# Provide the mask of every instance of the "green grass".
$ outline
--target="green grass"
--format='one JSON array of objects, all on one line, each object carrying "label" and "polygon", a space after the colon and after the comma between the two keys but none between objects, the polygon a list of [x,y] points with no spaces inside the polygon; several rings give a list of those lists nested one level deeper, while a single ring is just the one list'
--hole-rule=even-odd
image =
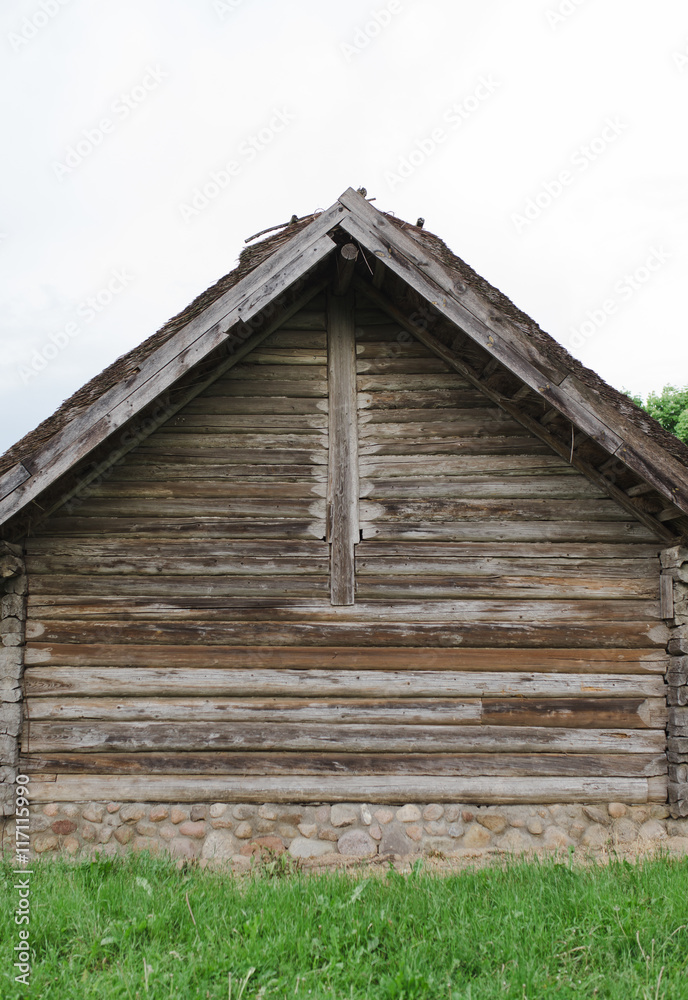
[{"label": "green grass", "polygon": [[408,876],[391,870],[359,874],[301,874],[275,862],[246,877],[192,868],[180,872],[171,864],[144,856],[82,863],[42,862],[33,866],[31,940],[35,952],[30,990],[15,985],[9,956],[15,940],[11,867],[5,866],[0,993],[5,1000],[26,996],[66,1000],[238,998],[355,998],[359,1000],[469,1000],[563,998],[618,1000],[688,1000],[688,860],[654,859],[634,864],[619,860],[606,866],[581,867],[555,861],[505,864],[443,876],[426,873],[419,862]]}]

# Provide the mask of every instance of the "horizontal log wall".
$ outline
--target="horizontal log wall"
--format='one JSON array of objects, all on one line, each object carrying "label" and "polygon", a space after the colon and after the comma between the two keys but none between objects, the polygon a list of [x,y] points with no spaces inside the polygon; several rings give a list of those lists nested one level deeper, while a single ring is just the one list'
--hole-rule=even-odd
[{"label": "horizontal log wall", "polygon": [[59,510],[26,546],[29,576],[23,765],[45,779],[36,783],[37,797],[65,801],[82,798],[273,801],[455,799],[480,802],[663,801],[666,795],[666,625],[659,616],[658,544],[650,532],[467,384],[432,353],[369,308],[356,310],[360,541],[356,546],[356,603],[352,606],[331,605],[327,535],[328,401],[326,312],[321,297],[137,447],[77,504]]}]

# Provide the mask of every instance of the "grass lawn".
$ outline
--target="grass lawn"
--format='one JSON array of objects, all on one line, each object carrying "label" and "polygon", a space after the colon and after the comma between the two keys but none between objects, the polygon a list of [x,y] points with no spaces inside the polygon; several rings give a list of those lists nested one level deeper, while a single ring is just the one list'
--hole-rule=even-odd
[{"label": "grass lawn", "polygon": [[391,868],[354,874],[303,874],[278,861],[260,866],[255,874],[238,876],[206,869],[177,870],[172,864],[143,856],[81,863],[35,862],[31,879],[31,945],[34,953],[30,989],[14,983],[11,952],[18,939],[13,914],[17,894],[10,865],[5,865],[0,992],[4,1000],[24,997],[68,1000],[238,998],[355,998],[359,1000],[430,998],[441,1000],[537,1000],[550,997],[616,1000],[688,1000],[688,860],[658,859],[585,867],[562,862],[515,862],[445,875],[431,874],[418,862],[411,874],[402,875]]}]

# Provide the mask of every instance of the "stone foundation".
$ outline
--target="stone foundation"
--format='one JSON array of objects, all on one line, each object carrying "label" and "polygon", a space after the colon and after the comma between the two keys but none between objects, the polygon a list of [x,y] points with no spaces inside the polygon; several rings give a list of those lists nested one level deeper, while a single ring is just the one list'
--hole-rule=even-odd
[{"label": "stone foundation", "polygon": [[[581,849],[594,852],[654,844],[688,852],[688,819],[669,819],[669,808],[661,804],[631,805],[620,803],[588,805],[478,806],[455,804],[406,804],[383,806],[339,803],[331,805],[180,804],[103,802],[86,804],[52,803],[32,807],[32,855],[90,857],[97,851],[107,856],[147,850],[154,854],[166,853],[177,859],[247,866],[252,855],[288,853],[294,859],[315,859],[336,853],[344,859],[405,858],[420,855],[452,858],[488,852],[515,853]],[[14,823],[7,819],[3,833],[4,850],[11,850],[14,842]]]}]

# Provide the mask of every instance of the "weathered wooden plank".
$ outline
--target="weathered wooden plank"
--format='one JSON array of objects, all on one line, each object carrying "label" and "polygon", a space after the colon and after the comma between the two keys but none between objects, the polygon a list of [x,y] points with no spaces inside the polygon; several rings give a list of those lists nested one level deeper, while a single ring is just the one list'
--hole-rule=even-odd
[{"label": "weathered wooden plank", "polygon": [[227,476],[232,467],[227,465],[224,469],[225,477],[219,480],[194,478],[189,479],[155,480],[144,482],[129,480],[120,482],[112,480],[88,491],[90,499],[171,499],[224,499],[229,512],[233,512],[234,500],[248,500],[261,497],[267,500],[283,499],[308,501],[315,497],[325,497],[325,487],[316,482],[296,483],[282,483],[272,478],[265,482],[255,481],[242,482]]},{"label": "weathered wooden plank", "polygon": [[434,439],[429,434],[426,440],[408,440],[404,438],[394,441],[385,441],[377,443],[365,442],[360,449],[361,460],[386,456],[399,457],[401,461],[413,459],[421,463],[425,456],[449,457],[475,454],[484,456],[495,455],[523,454],[529,456],[549,453],[546,445],[529,436],[507,435],[503,437],[489,436],[468,436],[461,438],[449,438],[445,437]]},{"label": "weathered wooden plank", "polygon": [[161,601],[152,613],[152,620],[126,621],[124,604],[112,612],[115,621],[108,621],[99,607],[95,621],[87,620],[54,619],[32,620],[27,623],[27,638],[45,643],[55,642],[94,643],[102,642],[179,644],[200,642],[205,644],[232,645],[341,646],[384,645],[414,647],[441,646],[469,646],[501,649],[505,647],[588,648],[596,644],[600,649],[624,647],[642,649],[652,645],[664,648],[669,636],[665,626],[644,622],[609,622],[590,623],[566,622],[561,624],[505,622],[453,624],[378,622],[372,624],[307,622],[222,622],[161,619],[163,605]]},{"label": "weathered wooden plank", "polygon": [[88,777],[59,775],[55,781],[32,781],[32,800],[36,802],[71,802],[96,800],[194,802],[202,801],[277,802],[368,801],[397,803],[411,801],[449,801],[502,804],[623,801],[628,802],[664,801],[666,797],[666,778],[662,787],[650,784],[658,779],[611,777],[510,777],[501,779],[495,777],[395,776],[369,777],[363,782],[359,776],[332,775],[325,778],[319,774],[309,780],[307,776],[209,777],[198,775],[187,777],[139,776],[117,777],[107,773]]},{"label": "weathered wooden plank", "polygon": [[529,576],[476,574],[472,576],[465,566],[458,573],[456,564],[430,567],[414,572],[414,562],[406,563],[401,569],[390,560],[379,560],[374,567],[360,566],[358,570],[357,595],[360,600],[403,599],[410,597],[434,599],[481,598],[558,600],[563,599],[583,600],[599,598],[612,599],[657,598],[657,580],[627,579],[601,579],[593,575],[586,577],[570,574],[549,575],[545,572]]},{"label": "weathered wooden plank", "polygon": [[158,603],[144,598],[123,600],[116,597],[62,594],[58,586],[57,593],[49,595],[28,595],[29,618],[35,618],[35,608],[48,609],[72,608],[77,614],[108,613],[108,608],[123,619],[165,611],[168,619],[217,622],[321,623],[325,624],[382,627],[395,623],[426,623],[442,629],[452,625],[464,627],[483,624],[542,623],[627,623],[655,625],[663,635],[669,633],[659,617],[658,602],[643,600],[592,600],[522,601],[485,599],[378,601],[360,601],[353,607],[334,607],[322,598],[312,600],[287,597],[198,597],[193,600],[171,594]]},{"label": "weathered wooden plank", "polygon": [[32,726],[39,722],[122,722],[211,723],[263,723],[267,725],[313,723],[320,725],[441,726],[479,725],[521,727],[553,727],[583,729],[665,729],[669,717],[665,698],[621,698],[585,697],[486,699],[413,697],[407,692],[404,698],[395,698],[394,686],[388,687],[387,695],[376,699],[355,697],[349,690],[344,698],[315,700],[315,694],[308,689],[308,678],[302,678],[301,697],[244,697],[239,699],[198,697],[109,697],[36,698],[29,701],[29,714]]},{"label": "weathered wooden plank", "polygon": [[674,605],[673,577],[666,573],[661,573],[659,578],[660,590],[660,614],[663,619],[668,620],[673,620],[675,612]]},{"label": "weathered wooden plank", "polygon": [[218,752],[195,753],[131,753],[57,754],[29,755],[20,759],[20,768],[32,775],[44,771],[60,774],[103,774],[124,776],[134,774],[254,775],[379,775],[467,777],[508,776],[533,777],[559,776],[577,778],[582,774],[598,777],[650,777],[667,774],[666,754],[498,754],[386,754]]},{"label": "weathered wooden plank", "polygon": [[278,348],[264,342],[246,358],[246,365],[289,366],[318,366],[323,367],[327,365],[327,353],[325,345],[317,350],[305,348],[301,346],[290,348]]},{"label": "weathered wooden plank", "polygon": [[268,521],[277,518],[288,518],[302,521],[310,517],[321,520],[326,517],[326,502],[324,498],[309,497],[305,499],[249,498],[216,499],[203,497],[181,497],[159,497],[155,499],[142,499],[137,497],[105,498],[98,500],[86,500],[78,508],[81,517],[97,516],[107,513],[110,518],[155,517],[215,517],[226,515],[232,518],[257,518]]},{"label": "weathered wooden plank", "polygon": [[214,396],[245,397],[284,397],[315,398],[327,396],[327,379],[307,379],[295,380],[287,378],[286,374],[291,375],[291,370],[284,369],[282,380],[262,381],[256,376],[255,380],[246,380],[237,378],[218,383],[213,386]]},{"label": "weathered wooden plank", "polygon": [[[317,315],[322,316],[322,332],[302,329],[287,330],[284,326],[270,336],[264,343],[264,347],[283,349],[316,349],[326,350],[326,337],[324,315],[324,311]],[[289,321],[293,325],[300,322],[298,313]]]},{"label": "weathered wooden plank", "polygon": [[449,389],[419,390],[411,391],[410,387],[405,391],[392,391],[358,392],[357,405],[359,410],[368,411],[408,410],[425,409],[464,408],[472,406],[482,408],[486,406],[486,399],[484,394],[475,389],[455,375],[455,386]]},{"label": "weathered wooden plank", "polygon": [[315,565],[312,573],[291,575],[273,570],[269,574],[261,573],[234,576],[222,574],[193,576],[189,575],[89,575],[36,575],[32,581],[32,591],[39,602],[43,595],[58,592],[64,595],[80,596],[104,590],[110,596],[155,597],[173,596],[178,599],[211,596],[217,597],[266,596],[278,597],[286,593],[291,597],[317,598],[329,593],[329,575],[327,565]]},{"label": "weathered wooden plank", "polygon": [[[392,421],[373,423],[361,421],[359,432],[360,442],[369,445],[381,444],[389,440],[406,445],[416,444],[426,440],[437,443],[443,438],[457,439],[456,447],[460,447],[460,439],[471,436],[492,437],[501,437],[511,435],[523,435],[523,428],[515,421],[505,419],[492,411],[475,409],[462,411],[452,410],[438,412],[447,415],[446,419],[437,419],[422,421]],[[407,447],[407,454],[413,452],[413,448]],[[438,411],[426,411],[437,416]],[[455,415],[460,413],[467,415],[460,418]],[[363,415],[369,415],[364,411],[358,411]]]},{"label": "weathered wooden plank", "polygon": [[[489,542],[388,542],[373,540],[361,542],[357,555],[362,559],[392,557],[427,560],[434,564],[454,560],[462,564],[474,561],[496,560],[506,568],[510,565],[526,566],[533,563],[563,567],[569,565],[595,567],[597,574],[611,578],[628,576],[630,568],[640,576],[656,576],[658,564],[658,544],[630,543],[532,542],[493,543]],[[80,544],[76,542],[61,542],[56,544],[67,545]],[[531,571],[538,572],[534,564]]]},{"label": "weathered wooden plank", "polygon": [[294,448],[226,448],[211,445],[201,446],[193,442],[186,444],[182,442],[165,448],[156,444],[155,448],[141,450],[137,456],[139,465],[145,466],[147,462],[160,463],[167,461],[175,464],[189,460],[191,464],[203,463],[235,465],[234,474],[238,479],[242,474],[241,470],[249,467],[291,464],[301,466],[327,464],[327,450],[320,445],[314,445],[310,451]]},{"label": "weathered wooden plank", "polygon": [[97,703],[106,700],[106,696],[146,698],[184,698],[188,706],[190,698],[230,697],[269,698],[300,696],[330,698],[439,698],[598,699],[664,700],[664,681],[660,675],[504,672],[501,663],[494,663],[494,671],[457,671],[417,670],[406,654],[401,657],[404,666],[400,669],[294,668],[273,669],[269,655],[255,667],[238,668],[234,663],[245,658],[224,654],[225,667],[207,667],[205,663],[217,661],[209,650],[203,662],[190,665],[177,650],[172,662],[184,662],[182,666],[152,666],[160,661],[160,654],[153,649],[141,658],[141,666],[105,667],[85,663],[81,666],[27,666],[25,673],[26,692],[31,704],[31,718],[39,718],[36,712],[53,711],[37,704],[56,695],[56,712],[68,711],[70,699],[90,697]]},{"label": "weathered wooden plank", "polygon": [[324,308],[320,309],[310,309],[303,309],[294,316],[282,323],[280,327],[281,331],[326,331],[326,320]]},{"label": "weathered wooden plank", "polygon": [[426,391],[447,390],[448,394],[445,398],[450,399],[453,406],[457,407],[462,405],[464,382],[452,371],[443,374],[434,372],[426,374],[376,374],[372,373],[360,374],[356,378],[358,392],[363,394],[374,393],[401,393],[408,394]]},{"label": "weathered wooden plank", "polygon": [[380,356],[372,358],[357,356],[356,365],[356,371],[358,375],[410,375],[445,374],[453,372],[441,359],[428,352],[425,356],[412,358],[396,356]]},{"label": "weathered wooden plank", "polygon": [[578,498],[602,499],[605,495],[581,476],[559,475],[545,475],[501,476],[493,474],[484,474],[480,476],[430,477],[420,477],[405,479],[360,479],[360,496],[369,499],[401,500],[406,499],[474,499],[565,499],[570,500]]},{"label": "weathered wooden plank", "polygon": [[359,325],[356,332],[356,345],[357,359],[383,359],[400,358],[409,359],[413,358],[426,359],[434,357],[428,348],[416,341],[402,328],[397,324],[393,323],[385,326],[368,329]]},{"label": "weathered wooden plank", "polygon": [[[144,441],[139,447],[140,454],[161,450],[168,452],[178,447],[195,447],[199,449],[221,449],[252,452],[263,449],[276,450],[296,448],[301,451],[328,448],[328,438],[326,434],[319,433],[309,434],[293,434],[287,431],[273,430],[270,434],[252,433],[233,434],[230,429],[226,432],[218,432],[203,434],[190,434],[174,429],[159,428],[157,433]],[[240,460],[244,460],[239,453]]]},{"label": "weathered wooden plank", "polygon": [[221,722],[185,723],[172,726],[167,722],[34,722],[22,732],[23,753],[158,750],[287,750],[320,751],[330,749],[352,752],[489,752],[533,752],[541,749],[553,752],[588,753],[655,753],[664,750],[667,735],[662,730],[591,729],[491,726],[405,725],[391,726],[356,724],[279,723]]},{"label": "weathered wooden plank", "polygon": [[[489,401],[483,397],[480,405],[415,408],[409,407],[392,409],[380,408],[368,409],[360,407],[361,399],[358,400],[358,417],[361,436],[364,428],[367,436],[375,436],[378,430],[382,434],[387,433],[387,427],[391,424],[399,427],[399,433],[403,433],[402,428],[407,424],[418,427],[418,433],[422,433],[422,427],[431,433],[434,425],[461,423],[470,425],[484,419],[486,421],[502,421],[509,427],[512,419],[498,407],[489,405]],[[561,463],[568,473],[572,472],[571,468]]]},{"label": "weathered wooden plank", "polygon": [[483,474],[492,474],[496,477],[511,475],[562,475],[566,471],[560,459],[550,454],[522,455],[506,455],[424,456],[419,460],[416,456],[400,457],[385,457],[365,456],[360,459],[361,476],[368,478],[405,478],[460,476]]},{"label": "weathered wooden plank", "polygon": [[[170,668],[216,668],[252,670],[325,670],[329,678],[333,671],[400,671],[405,675],[412,671],[484,671],[517,672],[538,672],[571,674],[640,675],[637,680],[642,686],[649,675],[664,675],[672,659],[662,650],[651,648],[505,649],[415,647],[411,652],[405,647],[302,647],[195,645],[154,645],[106,644],[98,640],[88,645],[79,637],[72,642],[28,642],[25,651],[25,662],[28,668],[40,665],[49,670],[53,667],[61,670],[45,675],[45,683],[54,683],[62,675],[66,685],[68,675],[60,672],[64,668],[100,667],[163,668],[163,675]],[[664,683],[651,677],[653,687],[648,691],[644,686],[623,692],[650,696],[656,694],[655,684]],[[41,683],[42,673],[34,674],[26,669],[27,684]],[[590,677],[582,677],[580,681],[586,691]],[[514,684],[522,685],[525,679],[520,675]],[[193,694],[197,693],[199,682],[193,681]],[[47,687],[44,693],[62,689]],[[147,683],[142,673],[141,684]]]},{"label": "weathered wooden plank", "polygon": [[[250,696],[242,699],[171,697],[137,698],[47,698],[32,700],[30,709],[32,724],[44,721],[144,721],[192,724],[205,721],[211,723],[250,722],[271,725],[275,723],[313,723],[337,725],[343,723],[388,725],[450,725],[481,724],[481,699],[364,699],[353,697],[340,700],[315,700],[311,697],[263,699]],[[629,718],[634,719],[637,714],[629,707],[644,703],[640,700],[618,699],[620,721],[612,723],[616,729],[627,727]],[[595,718],[595,709],[579,714],[582,719]],[[575,725],[579,716],[574,716],[563,724]],[[491,714],[498,718],[501,701]]]},{"label": "weathered wooden plank", "polygon": [[481,521],[493,519],[527,521],[617,521],[629,524],[627,514],[609,499],[590,499],[580,498],[575,500],[518,498],[514,499],[455,500],[451,499],[393,500],[382,499],[360,503],[361,521],[387,520],[402,521],[424,521],[477,520]]},{"label": "weathered wooden plank", "polygon": [[[159,456],[146,462],[132,462],[118,469],[108,482],[121,484],[141,482],[143,474],[141,468],[145,467],[146,484],[141,488],[156,489],[158,483],[175,483],[179,480],[184,480],[191,490],[193,480],[201,480],[211,484],[220,484],[228,496],[234,495],[243,486],[257,490],[263,487],[269,490],[277,486],[286,486],[293,483],[306,483],[310,489],[319,491],[315,495],[323,496],[327,494],[320,484],[326,481],[327,471],[324,466],[310,464],[302,465],[291,464],[287,465],[214,465],[201,459],[196,463],[188,460],[182,463],[169,462]],[[174,489],[182,489],[174,485]]]},{"label": "weathered wooden plank", "polygon": [[166,430],[171,428],[177,432],[196,433],[213,433],[222,432],[235,434],[260,434],[265,435],[269,432],[277,434],[285,433],[294,434],[321,432],[324,436],[328,426],[328,418],[326,413],[263,413],[256,420],[256,414],[231,413],[217,412],[215,407],[210,413],[199,410],[188,412],[186,408],[164,425]]},{"label": "weathered wooden plank", "polygon": [[218,414],[236,417],[255,414],[261,417],[273,415],[309,415],[326,414],[328,410],[328,398],[306,397],[257,396],[229,396],[225,394],[214,394],[215,387],[224,385],[219,380],[201,395],[184,406],[184,414]]},{"label": "weathered wooden plank", "polygon": [[0,500],[2,500],[28,479],[29,479],[31,474],[20,461],[0,477]]},{"label": "weathered wooden plank", "polygon": [[[280,383],[286,381],[299,383],[303,381],[319,383],[327,379],[327,368],[324,362],[318,365],[308,364],[295,364],[287,366],[283,363],[269,364],[251,363],[252,354],[232,370],[232,377],[224,382],[223,386],[228,389],[233,381],[248,382],[259,381],[263,383],[269,383],[268,388],[272,382]],[[220,385],[215,385],[215,390],[219,389]]]},{"label": "weathered wooden plank", "polygon": [[606,543],[623,543],[633,538],[641,542],[652,541],[652,533],[641,524],[625,521],[601,521],[597,522],[581,521],[448,521],[397,522],[380,520],[371,522],[361,520],[362,540],[375,540],[391,542],[409,541],[520,542],[528,540],[535,542],[560,542],[577,543],[598,541]]},{"label": "weathered wooden plank", "polygon": [[308,520],[300,521],[282,518],[271,521],[255,521],[250,518],[236,519],[217,517],[108,517],[67,516],[51,518],[50,533],[54,535],[97,537],[101,534],[112,535],[185,537],[194,536],[210,538],[246,538],[261,539],[272,538],[305,539],[324,539],[326,530],[325,521]]},{"label": "weathered wooden plank", "polygon": [[352,296],[331,295],[328,299],[328,373],[330,400],[330,447],[329,451],[328,534],[331,550],[330,585],[332,605],[353,605],[355,588],[355,546],[359,540],[358,490],[358,452],[356,410],[355,346],[354,308]]}]

